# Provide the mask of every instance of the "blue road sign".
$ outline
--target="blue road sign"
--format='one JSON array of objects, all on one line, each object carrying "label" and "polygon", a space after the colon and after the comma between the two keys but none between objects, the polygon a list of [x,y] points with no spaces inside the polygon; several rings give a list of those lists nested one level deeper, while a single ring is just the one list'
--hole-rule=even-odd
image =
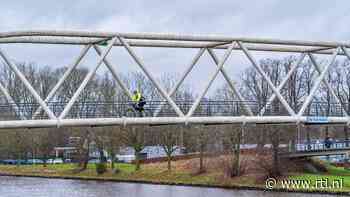
[{"label": "blue road sign", "polygon": [[308,116],[306,121],[309,123],[328,123],[329,121],[328,122],[328,117],[320,116]]}]

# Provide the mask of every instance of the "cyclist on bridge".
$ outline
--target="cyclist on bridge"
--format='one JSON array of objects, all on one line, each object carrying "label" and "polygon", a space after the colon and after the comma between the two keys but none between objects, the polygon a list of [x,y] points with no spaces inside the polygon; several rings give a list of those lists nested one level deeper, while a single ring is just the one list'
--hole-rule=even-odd
[{"label": "cyclist on bridge", "polygon": [[140,91],[136,90],[133,93],[132,98],[133,104],[133,108],[138,111],[141,112],[145,111],[144,110],[144,106],[146,103],[145,99],[141,93]]}]

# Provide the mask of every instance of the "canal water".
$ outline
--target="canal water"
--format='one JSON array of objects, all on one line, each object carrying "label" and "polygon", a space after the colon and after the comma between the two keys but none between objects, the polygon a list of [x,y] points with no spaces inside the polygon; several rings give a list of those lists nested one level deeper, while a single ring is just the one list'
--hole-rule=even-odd
[{"label": "canal water", "polygon": [[271,192],[240,190],[233,190],[213,188],[208,188],[179,186],[155,185],[147,184],[125,183],[107,182],[85,181],[74,180],[52,179],[38,178],[16,177],[0,177],[0,196],[3,197],[79,197],[237,197],[300,197],[304,196],[311,197],[322,196],[326,197],[331,195],[308,194]]}]

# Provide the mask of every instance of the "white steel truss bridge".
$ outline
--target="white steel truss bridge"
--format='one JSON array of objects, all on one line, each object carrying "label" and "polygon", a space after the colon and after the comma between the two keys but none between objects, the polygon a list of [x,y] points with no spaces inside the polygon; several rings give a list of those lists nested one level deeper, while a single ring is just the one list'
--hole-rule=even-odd
[{"label": "white steel truss bridge", "polygon": [[[350,54],[348,50],[350,46],[349,42],[328,42],[270,39],[262,39],[207,35],[194,35],[147,33],[90,32],[89,32],[85,31],[21,31],[17,32],[6,32],[0,33],[0,58],[11,70],[34,98],[36,103],[16,103],[14,98],[9,92],[4,82],[0,82],[0,90],[8,103],[0,106],[1,113],[16,118],[0,118],[0,128],[70,127],[77,126],[134,125],[189,124],[213,124],[254,123],[269,124],[290,123],[294,124],[313,123],[340,124],[349,124],[350,120],[348,108],[349,103],[341,103],[337,95],[325,78],[329,70],[335,62],[337,56],[342,56],[350,59]],[[78,98],[101,65],[105,65],[115,81],[130,99],[133,95],[118,75],[118,67],[108,60],[108,55],[113,47],[119,47],[125,49],[144,74],[152,83],[164,100],[148,102],[149,113],[143,117],[126,115],[123,111],[127,103],[77,103]],[[13,43],[25,43],[53,45],[82,45],[81,52],[68,68],[45,98],[41,97],[26,77],[12,60],[1,45],[8,45]],[[149,68],[135,51],[135,47],[180,48],[193,48],[198,50],[177,83],[170,91],[166,91],[152,73]],[[273,93],[264,106],[258,106],[256,101],[246,101],[224,66],[233,50],[240,50],[267,84]],[[292,108],[281,92],[283,88],[302,62],[306,57],[309,58],[318,74],[309,93],[298,108]],[[215,71],[207,76],[203,76],[207,80],[204,88],[193,101],[175,101],[173,96],[204,53],[208,53],[216,65]],[[253,55],[251,51],[266,51],[276,53],[295,53],[299,54],[298,60],[292,66],[281,83],[276,86]],[[52,101],[55,94],[69,76],[77,67],[89,50],[94,50],[98,55],[98,60],[96,66],[90,68],[79,87],[68,101],[59,103]],[[204,102],[203,98],[219,74],[221,74],[235,96],[235,100]],[[334,98],[335,103],[325,103],[332,108],[331,113],[322,114],[322,103],[316,104],[312,102],[322,83],[326,86]],[[314,54],[321,54],[330,59],[325,66],[321,66],[315,59]],[[272,110],[271,105],[277,100],[284,110]],[[216,55],[216,50],[225,50],[224,54],[221,59]],[[310,110],[317,113],[304,115]],[[107,112],[105,106],[109,106]],[[91,108],[93,113],[89,115]],[[167,110],[173,112],[167,114]]]}]

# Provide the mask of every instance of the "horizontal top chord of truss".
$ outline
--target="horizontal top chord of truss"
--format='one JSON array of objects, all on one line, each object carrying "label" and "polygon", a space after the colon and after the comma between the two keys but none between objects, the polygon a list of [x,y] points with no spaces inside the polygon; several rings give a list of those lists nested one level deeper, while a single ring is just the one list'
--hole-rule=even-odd
[{"label": "horizontal top chord of truss", "polygon": [[[122,37],[127,40],[130,46],[141,47],[159,47],[182,48],[206,48],[227,49],[230,43],[234,41],[245,42],[248,50],[279,52],[295,52],[293,53],[309,52],[323,54],[332,54],[335,48],[340,47],[350,48],[350,43],[346,42],[305,41],[297,40],[266,39],[222,36],[216,35],[194,35],[153,33],[129,33],[107,32],[70,31],[20,31],[16,32],[6,32],[0,33],[0,43],[26,43],[49,44],[64,44],[79,45],[96,44],[110,39],[115,36]],[[114,46],[122,46],[121,42],[118,40],[114,42]],[[241,50],[239,46],[235,46],[233,50]],[[345,55],[341,51],[338,55]]]}]

